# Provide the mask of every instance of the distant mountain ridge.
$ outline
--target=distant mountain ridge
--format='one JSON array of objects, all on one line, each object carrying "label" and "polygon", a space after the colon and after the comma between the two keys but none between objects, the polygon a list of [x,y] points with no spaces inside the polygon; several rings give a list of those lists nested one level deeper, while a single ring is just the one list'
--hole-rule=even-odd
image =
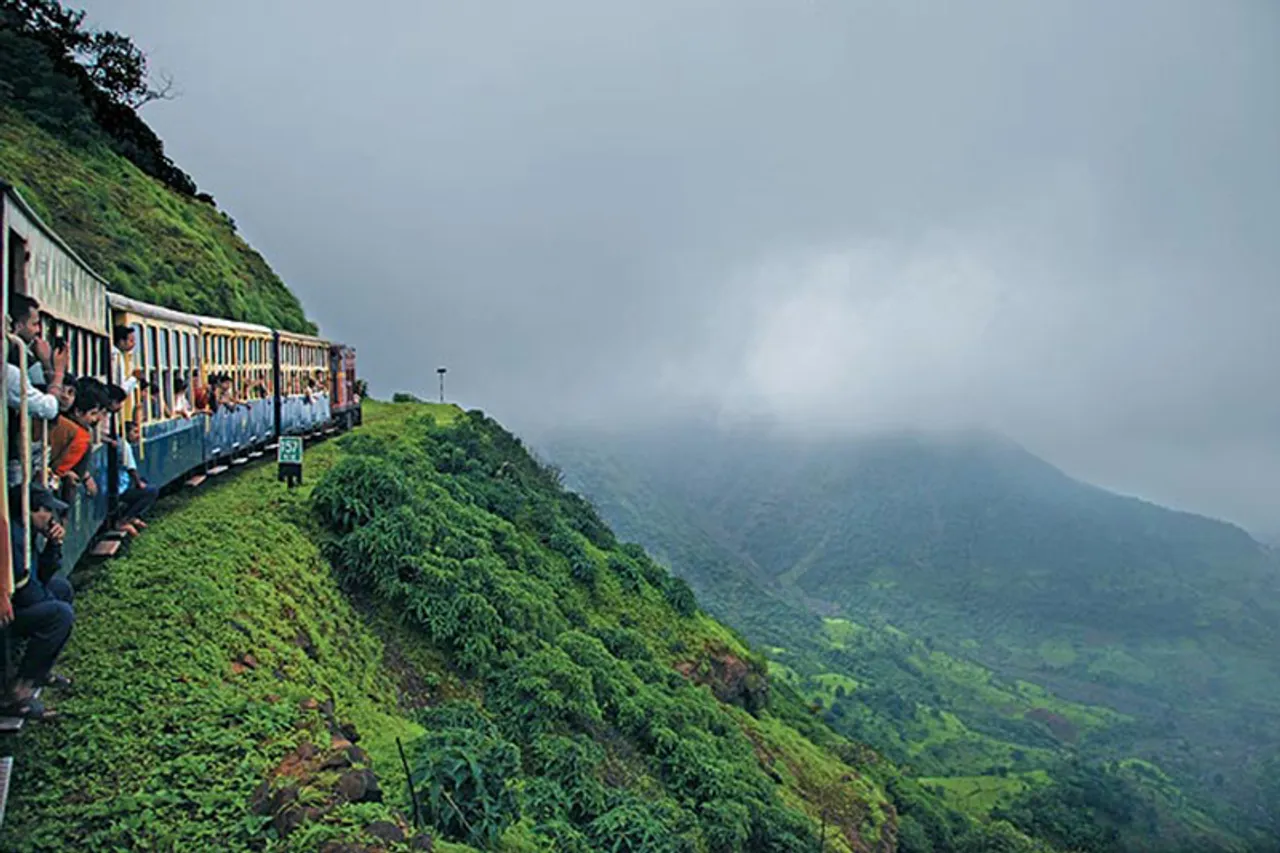
[{"label": "distant mountain ridge", "polygon": [[[762,431],[674,428],[662,433],[557,436],[542,443],[548,454],[618,530],[666,557],[724,617],[759,642],[781,644],[779,625],[808,625],[813,613],[899,627],[1015,679],[1026,679],[1077,701],[1102,704],[1136,716],[1124,745],[1174,772],[1182,784],[1221,805],[1220,819],[1246,827],[1265,808],[1258,790],[1267,756],[1280,750],[1280,571],[1276,552],[1234,525],[1115,494],[1079,481],[1002,436],[975,431],[948,434],[900,431],[847,439],[801,440]],[[1114,743],[1094,755],[1117,755]]]}]

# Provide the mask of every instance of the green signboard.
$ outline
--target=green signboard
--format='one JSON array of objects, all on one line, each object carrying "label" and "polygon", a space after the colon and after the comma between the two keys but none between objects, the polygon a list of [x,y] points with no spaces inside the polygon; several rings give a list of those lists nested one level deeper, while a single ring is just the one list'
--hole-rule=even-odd
[{"label": "green signboard", "polygon": [[285,481],[290,488],[301,483],[302,479],[303,457],[303,438],[295,436],[283,436],[279,438],[277,454],[278,468],[278,480]]},{"label": "green signboard", "polygon": [[288,436],[279,438],[278,455],[278,463],[302,464],[303,459],[303,438],[294,436]]}]

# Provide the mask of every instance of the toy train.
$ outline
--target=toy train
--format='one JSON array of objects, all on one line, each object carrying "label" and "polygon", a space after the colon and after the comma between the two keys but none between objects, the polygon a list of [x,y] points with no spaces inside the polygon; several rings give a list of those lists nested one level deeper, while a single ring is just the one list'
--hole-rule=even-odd
[{"label": "toy train", "polygon": [[[228,319],[179,312],[109,292],[108,282],[91,270],[59,236],[47,227],[13,187],[0,181],[0,263],[3,267],[5,317],[11,294],[24,294],[38,300],[46,339],[64,341],[70,352],[69,373],[111,381],[113,330],[126,326],[135,332],[136,348],[125,357],[128,375],[138,372],[142,382],[126,404],[125,415],[142,425],[136,452],[138,472],[147,482],[161,487],[225,470],[227,465],[259,455],[282,435],[317,435],[350,429],[362,420],[354,348],[317,337]],[[74,502],[65,526],[64,565],[69,568],[86,552],[113,511],[114,489],[102,488],[94,498],[82,492]],[[174,379],[182,378],[192,390],[219,374],[230,377],[237,405],[185,418],[172,415],[176,400]],[[115,456],[102,443],[91,450],[96,482],[115,484]],[[4,418],[18,417],[5,406]]]}]

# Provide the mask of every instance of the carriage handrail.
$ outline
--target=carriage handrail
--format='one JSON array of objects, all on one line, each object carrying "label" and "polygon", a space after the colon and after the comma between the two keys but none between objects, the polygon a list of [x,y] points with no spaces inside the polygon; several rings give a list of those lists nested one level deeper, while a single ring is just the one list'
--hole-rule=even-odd
[{"label": "carriage handrail", "polygon": [[[30,489],[25,484],[26,478],[30,476],[31,464],[30,422],[28,396],[28,354],[25,342],[11,331],[6,333],[8,341],[17,348],[20,374],[19,381],[20,403],[19,407],[20,463],[22,467],[22,499],[23,545],[24,569],[30,570],[32,547],[29,521],[30,517]],[[9,574],[9,587],[12,593],[14,584],[12,561],[10,561]],[[8,490],[6,487],[3,500],[6,517],[8,512]]]}]

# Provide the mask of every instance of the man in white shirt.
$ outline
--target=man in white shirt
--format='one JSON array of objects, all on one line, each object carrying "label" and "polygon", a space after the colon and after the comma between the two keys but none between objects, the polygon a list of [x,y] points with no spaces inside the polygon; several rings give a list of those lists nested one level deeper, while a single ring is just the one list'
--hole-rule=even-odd
[{"label": "man in white shirt", "polygon": [[50,386],[49,391],[54,391],[52,379],[59,378],[61,374],[55,374],[54,365],[54,350],[41,334],[44,330],[44,323],[40,315],[40,304],[24,293],[13,293],[9,297],[9,318],[13,320],[13,333],[22,340],[30,356],[27,362],[27,373],[32,383],[38,386]]},{"label": "man in white shirt", "polygon": [[[18,365],[6,362],[5,369],[6,403],[15,412],[20,410],[24,386],[26,391],[29,414],[33,419],[55,421],[59,415],[60,399],[65,372],[69,363],[70,349],[64,346],[55,350],[42,336],[42,322],[37,301],[23,294],[10,294],[10,317],[13,331],[32,352],[28,375],[23,376]],[[10,449],[8,481],[10,487],[24,482],[20,452],[18,418],[11,418],[8,438]],[[43,392],[35,387],[36,382],[33,373],[49,383]],[[33,461],[43,449],[33,448]]]}]

